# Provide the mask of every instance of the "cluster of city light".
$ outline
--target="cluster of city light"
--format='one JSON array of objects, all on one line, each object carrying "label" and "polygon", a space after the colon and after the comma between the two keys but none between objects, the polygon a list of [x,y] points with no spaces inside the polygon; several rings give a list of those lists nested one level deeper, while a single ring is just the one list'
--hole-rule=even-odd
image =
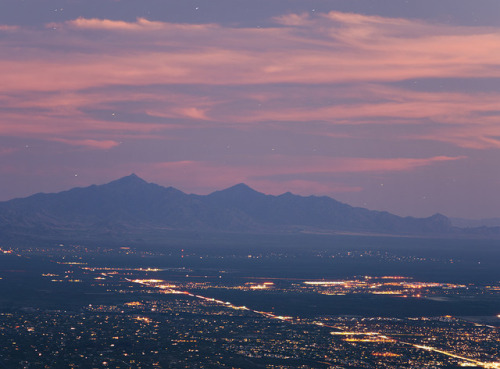
[{"label": "cluster of city light", "polygon": [[124,268],[112,267],[114,268],[108,267],[83,267],[80,269],[91,271],[93,272],[98,271],[116,271],[114,272],[123,271],[131,271],[150,272],[159,272],[164,271],[167,269],[153,268]]},{"label": "cluster of city light", "polygon": [[[415,348],[438,353],[451,357],[462,360],[462,365],[467,365],[471,364],[489,369],[500,369],[500,362],[484,362],[455,354],[451,352],[424,345],[419,345],[414,343],[402,341],[382,334],[378,332],[370,332],[344,331],[343,328],[326,325],[321,322],[314,321],[311,324],[323,327],[336,329],[336,331],[329,332],[333,335],[345,335],[344,341],[349,342],[362,342],[369,343],[390,342],[402,344],[411,346]],[[275,319],[293,323],[297,320],[292,317],[279,315],[267,312],[250,309],[245,306],[239,306],[227,301],[218,300],[213,298],[191,293],[187,291],[173,290],[172,288],[172,293],[184,294],[188,296],[215,303],[231,309],[249,311],[266,317],[271,319]],[[175,287],[174,285],[163,284],[166,281],[154,279],[138,279],[132,280],[126,279],[128,281],[161,289]],[[341,285],[347,283],[344,281],[307,281],[302,283],[309,285],[324,286]],[[412,283],[412,285],[418,286],[422,285],[429,287],[441,286],[444,284],[434,283]],[[270,286],[274,283],[266,282],[260,286]],[[402,285],[407,282],[401,282]]]},{"label": "cluster of city light", "polygon": [[133,280],[126,278],[127,281],[151,287],[160,289],[163,293],[172,294],[190,294],[186,291],[182,291],[175,289],[178,287],[175,285],[166,283],[166,281],[158,279],[135,279]]},{"label": "cluster of city light", "polygon": [[140,302],[136,301],[132,302],[128,302],[123,305],[130,306],[140,306],[144,305]]},{"label": "cluster of city light", "polygon": [[364,276],[364,279],[344,280],[315,280],[302,282],[305,286],[318,287],[323,288],[317,292],[326,295],[343,295],[347,293],[367,293],[379,295],[393,295],[405,298],[409,297],[418,298],[422,298],[422,290],[439,288],[446,289],[452,289],[465,288],[468,286],[457,284],[429,282],[423,282],[407,281],[412,278],[397,276],[390,276],[376,277]]},{"label": "cluster of city light", "polygon": [[274,284],[273,282],[265,282],[261,284],[251,282],[245,284],[248,285],[250,289],[257,290],[273,288]]},{"label": "cluster of city light", "polygon": [[376,352],[372,354],[373,356],[386,357],[401,357],[401,355],[399,354],[388,352],[379,353],[381,352]]},{"label": "cluster of city light", "polygon": [[324,286],[343,285],[344,285],[349,282],[347,281],[304,281],[306,282],[302,282],[307,285]]},{"label": "cluster of city light", "polygon": [[148,324],[152,322],[152,320],[151,319],[147,317],[138,316],[134,318],[136,319],[135,320],[146,323]]},{"label": "cluster of city light", "polygon": [[68,265],[87,265],[87,263],[81,262],[56,262],[57,264]]},{"label": "cluster of city light", "polygon": [[[468,363],[474,364],[474,365],[483,367],[484,368],[495,369],[500,368],[500,362],[490,362],[490,363],[478,361],[479,360],[472,359],[455,354],[454,353],[438,349],[431,346],[423,345],[409,344],[416,348],[423,349],[423,350],[435,352],[443,354],[447,356],[459,359],[464,360],[463,364]],[[408,344],[410,343],[402,342],[401,343]]]}]

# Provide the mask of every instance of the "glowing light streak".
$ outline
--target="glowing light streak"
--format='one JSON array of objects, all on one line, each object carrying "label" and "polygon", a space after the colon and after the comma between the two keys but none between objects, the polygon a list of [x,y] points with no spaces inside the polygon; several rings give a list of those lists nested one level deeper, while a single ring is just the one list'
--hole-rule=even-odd
[{"label": "glowing light streak", "polygon": [[[462,360],[466,363],[470,363],[489,369],[500,369],[500,362],[492,362],[488,363],[458,355],[448,351],[438,349],[431,346],[421,345],[416,344],[395,339],[382,334],[378,332],[355,332],[343,331],[341,327],[330,326],[320,322],[315,322],[310,323],[318,326],[330,328],[339,330],[339,332],[329,332],[333,335],[360,336],[369,336],[369,338],[345,338],[344,340],[348,342],[365,342],[370,343],[389,342],[393,342],[414,347],[415,348],[438,353],[454,358]],[[250,309],[244,306],[238,306],[231,303],[218,300],[200,295],[196,295],[185,291],[172,290],[173,293],[185,294],[192,297],[207,301],[214,302],[219,305],[237,310],[245,310],[273,319],[294,323],[299,320],[288,316],[277,315],[267,312]],[[161,280],[142,280],[138,279],[134,280],[126,279],[128,281],[158,288],[154,283],[165,282]],[[345,282],[335,281],[329,282],[304,282],[304,284],[340,284]]]}]

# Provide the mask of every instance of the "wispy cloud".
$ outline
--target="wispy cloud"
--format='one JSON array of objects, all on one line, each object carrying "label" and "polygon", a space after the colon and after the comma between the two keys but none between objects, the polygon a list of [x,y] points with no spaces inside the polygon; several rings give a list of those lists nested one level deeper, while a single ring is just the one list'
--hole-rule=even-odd
[{"label": "wispy cloud", "polygon": [[4,25],[0,24],[0,32],[16,31],[20,29],[20,27],[15,25]]},{"label": "wispy cloud", "polygon": [[[496,46],[500,41],[500,30],[469,27],[438,26],[415,21],[340,13],[331,13],[313,17],[293,15],[282,18],[287,27],[251,28],[227,28],[216,25],[196,25],[155,22],[141,18],[134,22],[81,18],[61,24],[53,24],[45,31],[23,31],[25,40],[31,44],[34,38],[42,41],[40,49],[26,48],[22,56],[36,52],[37,56],[34,60],[18,59],[3,62],[13,75],[4,82],[5,89],[29,88],[45,90],[74,89],[111,84],[194,83],[231,84],[293,83],[314,83],[318,84],[360,81],[395,81],[403,79],[431,77],[487,77],[500,76],[498,65],[500,52]],[[56,48],[47,53],[47,46]],[[19,78],[23,70],[25,78]],[[31,78],[36,72],[38,79]]]},{"label": "wispy cloud", "polygon": [[[158,30],[165,29],[168,24],[161,22],[150,21],[144,18],[138,18],[136,22],[130,22],[113,20],[103,19],[88,19],[81,17],[74,20],[66,22],[65,25],[81,29],[107,30],[116,31],[131,31],[154,30]],[[49,28],[56,28],[62,25],[55,23],[51,23],[46,26]]]},{"label": "wispy cloud", "polygon": [[61,142],[70,145],[87,147],[97,149],[110,149],[119,145],[120,143],[116,141],[110,140],[96,140],[90,139],[78,140],[74,140],[59,138],[53,138],[52,140],[57,142]]},{"label": "wispy cloud", "polygon": [[[198,159],[207,145],[221,136],[221,127],[266,136],[270,128],[293,134],[296,147],[306,138],[335,138],[371,140],[373,146],[419,140],[443,143],[458,150],[479,150],[500,148],[499,90],[468,91],[466,86],[453,89],[438,88],[418,89],[411,81],[459,78],[463,80],[500,78],[500,29],[429,23],[417,20],[335,12],[318,14],[288,14],[271,20],[267,27],[255,28],[214,24],[178,24],[138,18],[134,21],[79,18],[65,22],[48,24],[42,29],[0,25],[0,67],[3,72],[0,87],[0,135],[34,138],[87,150],[119,150],[121,140],[171,140],[174,136],[186,144],[178,154],[183,160],[151,165],[151,179],[162,168],[185,185],[198,180],[213,189],[243,181],[269,188],[280,185],[306,192],[306,188],[324,189],[325,183],[297,178],[305,174],[332,173],[378,173],[401,172],[458,160],[466,151],[394,152],[393,158],[347,157],[354,155],[331,152],[331,156],[302,157],[292,152],[263,159],[258,148],[245,152],[246,165],[229,165],[225,159],[203,161]],[[325,186],[342,191],[358,191],[360,186],[348,186],[336,182]],[[199,130],[204,132],[206,146],[200,145]],[[285,183],[278,175],[289,176]]]}]

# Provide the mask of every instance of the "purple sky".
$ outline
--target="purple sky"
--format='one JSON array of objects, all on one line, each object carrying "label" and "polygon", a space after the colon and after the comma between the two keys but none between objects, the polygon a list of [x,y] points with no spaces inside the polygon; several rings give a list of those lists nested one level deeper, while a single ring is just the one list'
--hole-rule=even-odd
[{"label": "purple sky", "polygon": [[0,20],[0,200],[103,183],[134,172],[150,182],[176,187],[186,192],[204,194],[243,182],[262,192],[328,195],[349,204],[403,215],[428,216],[439,211],[449,216],[475,218],[500,216],[500,1],[496,0],[345,0],[198,0],[2,0]]}]

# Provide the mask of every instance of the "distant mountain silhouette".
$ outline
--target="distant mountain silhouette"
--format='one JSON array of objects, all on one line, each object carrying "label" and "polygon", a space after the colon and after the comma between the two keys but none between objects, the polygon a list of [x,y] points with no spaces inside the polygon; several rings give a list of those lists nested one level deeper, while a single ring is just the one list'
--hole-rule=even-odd
[{"label": "distant mountain silhouette", "polygon": [[488,227],[500,227],[500,218],[488,218],[476,219],[454,218],[450,218],[450,220],[454,226],[462,228],[467,228]]},{"label": "distant mountain silhouette", "polygon": [[278,196],[267,195],[256,191],[244,184],[238,184],[232,187],[203,196],[185,193],[172,187],[163,187],[146,181],[133,174],[105,184],[73,189],[55,194],[38,194],[25,198],[0,202],[0,233],[5,234],[52,235],[89,233],[126,236],[128,234],[145,235],[164,230],[181,231],[257,233],[309,232],[316,233],[353,233],[407,235],[449,235],[457,232],[447,217],[437,214],[427,218],[401,217],[389,213],[353,207],[325,196],[298,196],[288,192]]}]

